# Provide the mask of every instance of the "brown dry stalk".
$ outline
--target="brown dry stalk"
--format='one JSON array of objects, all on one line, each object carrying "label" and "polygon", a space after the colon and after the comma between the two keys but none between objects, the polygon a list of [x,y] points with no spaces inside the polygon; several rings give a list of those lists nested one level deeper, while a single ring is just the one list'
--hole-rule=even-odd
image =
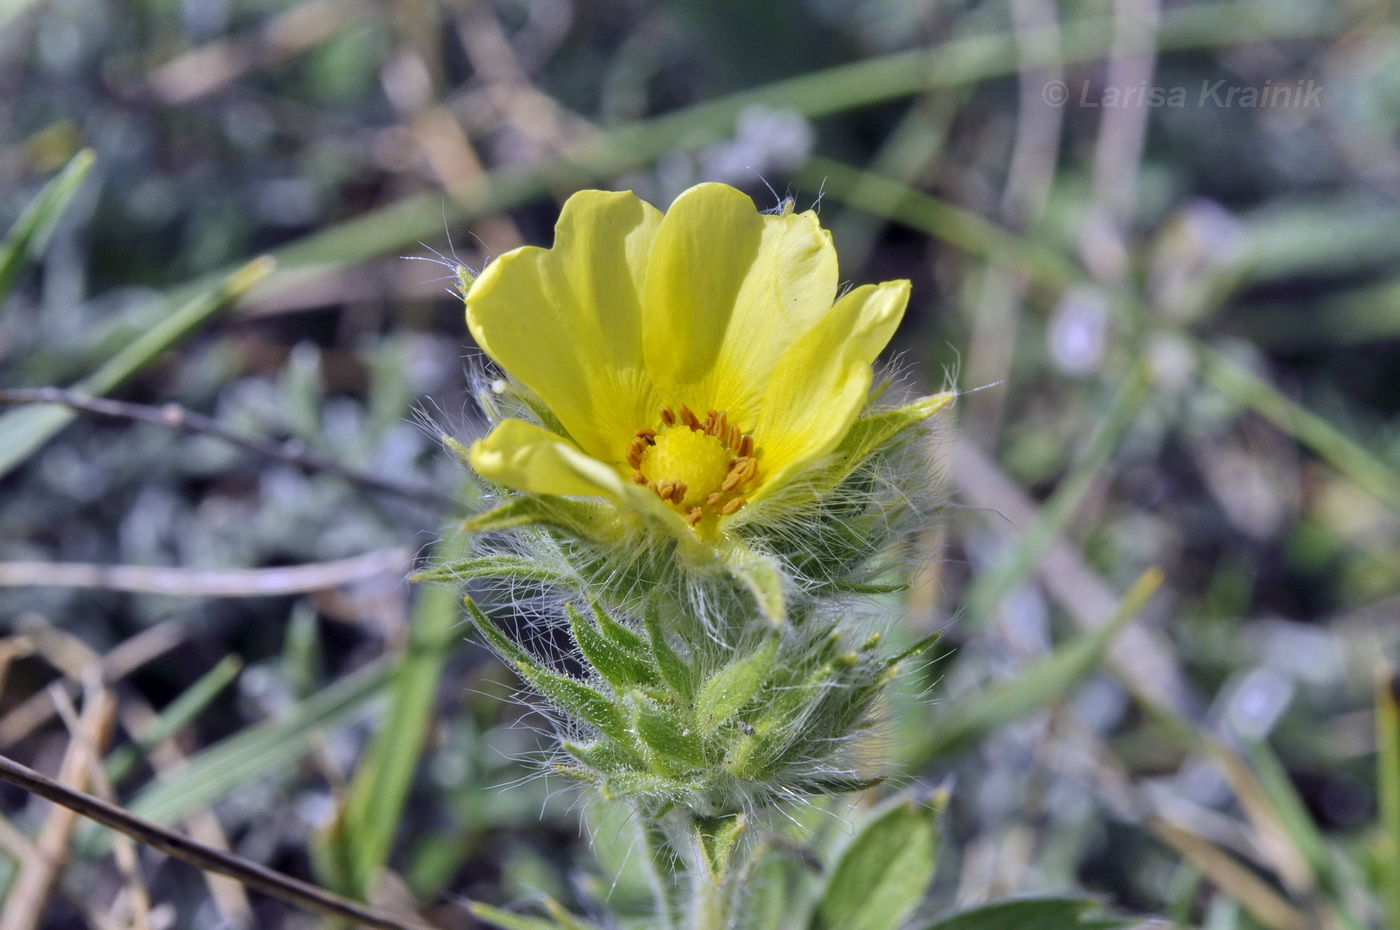
[{"label": "brown dry stalk", "polygon": [[[380,930],[433,930],[427,924],[388,914],[226,852],[211,848],[45,776],[4,756],[0,756],[0,779],[51,801],[74,814],[80,814],[199,869],[228,876],[253,889],[297,907]],[[30,925],[18,924],[13,928],[0,922],[0,930],[29,930]]]},{"label": "brown dry stalk", "polygon": [[[54,808],[45,821],[35,842],[35,855],[23,860],[13,885],[6,897],[4,911],[0,915],[0,930],[37,930],[67,858],[69,837],[77,818],[77,812],[65,805]],[[77,722],[77,729],[69,743],[60,767],[59,782],[46,779],[58,792],[86,796],[68,785],[83,786],[94,767],[100,764],[100,754],[110,735],[115,713],[115,701],[105,688],[90,693]]]}]

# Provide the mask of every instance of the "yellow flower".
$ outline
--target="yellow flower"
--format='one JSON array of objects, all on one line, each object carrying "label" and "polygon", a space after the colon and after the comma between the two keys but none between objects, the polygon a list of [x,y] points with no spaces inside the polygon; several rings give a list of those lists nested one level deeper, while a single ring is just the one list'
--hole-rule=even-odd
[{"label": "yellow flower", "polygon": [[839,298],[836,250],[814,213],[761,214],[745,194],[722,184],[702,184],[683,193],[665,215],[629,192],[586,191],[573,195],[562,208],[553,248],[524,247],[505,254],[487,266],[465,293],[467,324],[483,351],[547,405],[562,432],[516,419],[506,419],[470,448],[470,463],[485,478],[528,493],[608,498],[620,507],[660,521],[679,536],[713,540],[838,447],[867,401],[874,363],[903,316],[910,288],[907,280],[859,287]]}]

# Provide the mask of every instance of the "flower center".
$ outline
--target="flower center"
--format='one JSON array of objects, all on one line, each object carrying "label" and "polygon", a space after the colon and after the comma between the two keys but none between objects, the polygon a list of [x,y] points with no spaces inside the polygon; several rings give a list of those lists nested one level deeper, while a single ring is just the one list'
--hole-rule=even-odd
[{"label": "flower center", "polygon": [[662,499],[680,511],[691,525],[697,525],[709,514],[731,514],[744,505],[746,499],[740,494],[758,472],[752,437],[742,433],[737,425],[730,425],[726,412],[710,410],[703,421],[683,404],[676,409],[660,407],[660,429],[638,429],[626,453],[627,462],[634,470],[631,481],[647,486]]}]

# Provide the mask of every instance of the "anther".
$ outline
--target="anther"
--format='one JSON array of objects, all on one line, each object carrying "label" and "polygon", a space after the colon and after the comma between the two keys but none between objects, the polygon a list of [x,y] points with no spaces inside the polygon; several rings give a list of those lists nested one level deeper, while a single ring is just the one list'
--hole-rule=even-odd
[{"label": "anther", "polygon": [[723,496],[721,492],[714,492],[709,495],[706,500],[707,505],[714,507],[719,505]]},{"label": "anther", "polygon": [[672,503],[679,506],[682,502],[688,488],[686,484],[682,482],[677,482],[671,493],[670,498]]},{"label": "anther", "polygon": [[640,451],[634,447],[629,446],[626,455],[626,461],[635,469],[640,469],[642,455]]},{"label": "anther", "polygon": [[687,523],[693,526],[699,523],[703,517],[703,509],[697,506],[688,509],[685,514],[685,518]]},{"label": "anther", "polygon": [[738,448],[740,456],[747,457],[752,456],[754,444],[752,436],[746,435],[743,436]]},{"label": "anther", "polygon": [[745,464],[742,471],[742,481],[747,481],[751,480],[755,477],[757,469],[757,464],[755,459],[750,458],[746,460]]},{"label": "anther", "polygon": [[721,513],[726,515],[731,514],[736,511],[746,503],[744,497],[737,497],[732,499],[721,508]]},{"label": "anther", "polygon": [[713,435],[723,440],[727,435],[729,431],[726,411],[720,411],[715,420],[713,430]]},{"label": "anther", "polygon": [[676,421],[676,413],[667,405],[660,406],[660,418],[664,425],[668,426],[673,426]]},{"label": "anther", "polygon": [[731,425],[729,429],[727,438],[729,447],[737,450],[741,445],[742,434],[737,425]]},{"label": "anther", "polygon": [[659,484],[657,492],[660,497],[664,500],[668,500],[672,496],[676,482],[669,480],[664,480]]},{"label": "anther", "polygon": [[632,483],[639,485],[644,485],[647,483],[647,479],[639,471],[635,471],[630,479]]},{"label": "anther", "polygon": [[700,430],[700,424],[698,418],[685,404],[679,405],[677,416],[682,423],[693,430]]},{"label": "anther", "polygon": [[721,491],[728,492],[732,490],[740,484],[743,479],[738,471],[731,471],[722,482],[721,487]]},{"label": "anther", "polygon": [[649,445],[655,445],[656,431],[648,428],[637,429],[634,436],[645,441]]}]

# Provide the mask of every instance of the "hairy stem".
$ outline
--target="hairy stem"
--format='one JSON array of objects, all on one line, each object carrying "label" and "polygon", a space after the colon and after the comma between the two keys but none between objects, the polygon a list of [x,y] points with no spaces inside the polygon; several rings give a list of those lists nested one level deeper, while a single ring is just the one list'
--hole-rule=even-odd
[{"label": "hairy stem", "polygon": [[728,904],[731,890],[725,876],[721,876],[717,882],[703,866],[697,865],[693,872],[693,898],[691,904],[691,921],[690,930],[726,930],[729,926]]}]

